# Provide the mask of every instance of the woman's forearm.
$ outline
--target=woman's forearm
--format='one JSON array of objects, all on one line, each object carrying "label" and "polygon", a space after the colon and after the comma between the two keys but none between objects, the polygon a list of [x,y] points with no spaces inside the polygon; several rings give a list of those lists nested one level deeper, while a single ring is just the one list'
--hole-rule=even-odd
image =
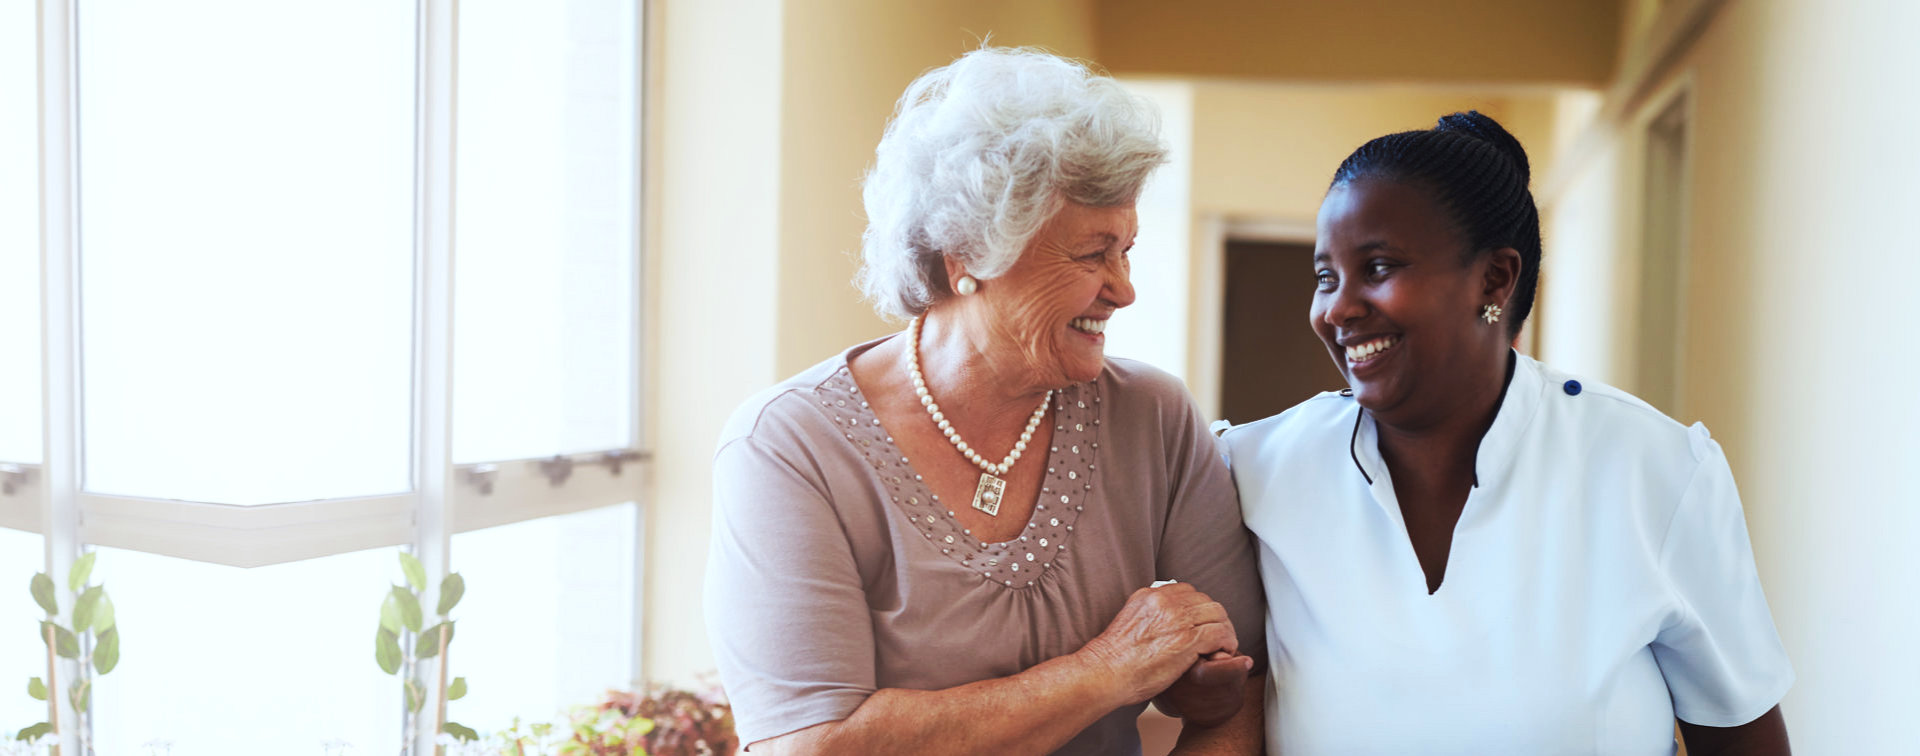
[{"label": "woman's forearm", "polygon": [[1262,753],[1264,746],[1264,695],[1268,678],[1262,675],[1247,678],[1241,707],[1230,720],[1213,727],[1183,726],[1172,756],[1250,756]]},{"label": "woman's forearm", "polygon": [[1056,750],[1112,710],[1136,701],[1126,700],[1126,688],[1097,661],[1084,654],[1070,654],[1044,662],[1018,674],[935,691],[880,689],[844,720],[820,725],[751,745],[753,754],[796,755],[859,753],[974,754],[1045,754]]},{"label": "woman's forearm", "polygon": [[1779,706],[1775,706],[1761,717],[1743,725],[1722,728],[1697,725],[1681,721],[1679,727],[1689,756],[1789,756],[1790,748],[1785,723]]}]

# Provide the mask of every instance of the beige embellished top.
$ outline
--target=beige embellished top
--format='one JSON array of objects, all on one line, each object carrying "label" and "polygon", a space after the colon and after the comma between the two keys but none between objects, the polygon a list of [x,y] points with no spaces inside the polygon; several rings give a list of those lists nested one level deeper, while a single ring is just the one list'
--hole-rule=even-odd
[{"label": "beige embellished top", "polygon": [[[1241,639],[1241,652],[1262,659],[1264,608],[1251,539],[1242,524],[1231,480],[1202,419],[1178,379],[1138,362],[1110,358],[1099,379],[1055,392],[1047,474],[1036,506],[1022,534],[1001,544],[980,541],[954,519],[952,510],[968,503],[942,501],[925,486],[850,378],[848,360],[879,341],[852,349],[762,393],[739,408],[723,433],[714,463],[715,520],[706,581],[707,626],[743,744],[845,718],[880,687],[934,690],[1012,674],[1079,648],[1103,630],[1133,591],[1165,578],[1189,583],[1226,605]],[[1111,712],[1056,753],[1125,754],[1140,750],[1134,721],[1144,704]]]}]

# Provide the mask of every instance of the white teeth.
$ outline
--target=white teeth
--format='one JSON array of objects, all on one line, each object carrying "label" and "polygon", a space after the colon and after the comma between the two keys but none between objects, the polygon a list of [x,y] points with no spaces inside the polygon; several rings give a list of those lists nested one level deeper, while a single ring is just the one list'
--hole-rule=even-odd
[{"label": "white teeth", "polygon": [[1346,353],[1348,359],[1357,362],[1366,361],[1383,352],[1397,345],[1398,341],[1393,337],[1386,337],[1359,345],[1348,347]]},{"label": "white teeth", "polygon": [[1104,332],[1107,322],[1103,319],[1077,318],[1070,321],[1070,325],[1076,329],[1086,332],[1095,334],[1099,334]]}]

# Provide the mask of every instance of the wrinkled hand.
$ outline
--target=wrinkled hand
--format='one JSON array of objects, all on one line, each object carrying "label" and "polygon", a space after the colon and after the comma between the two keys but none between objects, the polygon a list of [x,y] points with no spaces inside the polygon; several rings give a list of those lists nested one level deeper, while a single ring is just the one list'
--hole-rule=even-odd
[{"label": "wrinkled hand", "polygon": [[[1217,652],[1237,653],[1237,637],[1224,607],[1186,583],[1173,584],[1136,590],[1108,627],[1080,651],[1115,677],[1129,704],[1145,701],[1169,687],[1203,656]],[[1222,672],[1208,671],[1208,681]]]},{"label": "wrinkled hand", "polygon": [[1188,724],[1204,727],[1210,727],[1226,722],[1238,712],[1243,702],[1246,681],[1256,661],[1252,657],[1219,651],[1197,661],[1168,688],[1153,700],[1164,713],[1181,718]]}]

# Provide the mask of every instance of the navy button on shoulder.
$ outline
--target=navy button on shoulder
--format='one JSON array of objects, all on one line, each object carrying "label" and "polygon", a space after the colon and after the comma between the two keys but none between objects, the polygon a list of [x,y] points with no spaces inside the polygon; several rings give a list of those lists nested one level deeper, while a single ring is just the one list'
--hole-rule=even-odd
[{"label": "navy button on shoulder", "polygon": [[1576,396],[1580,394],[1582,390],[1581,384],[1576,380],[1569,380],[1564,383],[1563,388],[1566,394],[1572,396]]},{"label": "navy button on shoulder", "polygon": [[1351,397],[1355,394],[1351,388],[1344,388],[1339,391],[1339,394],[1344,397]]}]

